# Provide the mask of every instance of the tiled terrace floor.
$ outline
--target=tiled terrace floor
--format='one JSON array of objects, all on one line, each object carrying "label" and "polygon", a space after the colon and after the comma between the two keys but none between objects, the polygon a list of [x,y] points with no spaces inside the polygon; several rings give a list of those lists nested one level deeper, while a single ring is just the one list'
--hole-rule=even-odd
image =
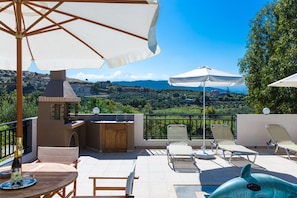
[{"label": "tiled terrace floor", "polygon": [[[201,171],[200,173],[190,172],[174,172],[167,163],[166,149],[144,149],[126,153],[100,153],[88,150],[80,150],[80,161],[78,167],[79,175],[77,181],[77,195],[92,195],[92,181],[87,178],[90,176],[127,176],[135,159],[136,161],[136,174],[140,179],[135,180],[133,192],[137,198],[154,198],[159,197],[165,198],[188,197],[186,198],[196,197],[195,193],[184,194],[184,196],[178,196],[175,189],[175,185],[200,185],[204,186],[213,185],[219,185],[239,175],[242,166],[249,162],[243,158],[237,158],[230,164],[223,159],[221,155],[216,155],[216,159],[209,160],[196,159],[197,164]],[[272,155],[272,150],[262,149],[253,166],[252,173],[261,172],[279,177],[293,183],[297,183],[297,165],[296,161],[287,159],[285,155]]]}]

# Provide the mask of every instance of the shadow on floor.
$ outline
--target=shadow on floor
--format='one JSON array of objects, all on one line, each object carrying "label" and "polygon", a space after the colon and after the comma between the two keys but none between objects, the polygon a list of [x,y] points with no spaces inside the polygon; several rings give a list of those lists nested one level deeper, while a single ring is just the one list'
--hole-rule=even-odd
[{"label": "shadow on floor", "polygon": [[218,186],[210,186],[192,185],[174,185],[175,190],[176,192],[177,198],[202,198],[206,197],[205,198],[209,197],[210,194],[214,191],[215,191]]},{"label": "shadow on floor", "polygon": [[199,173],[200,171],[200,170],[195,162],[190,158],[184,158],[178,159],[180,158],[174,158],[176,159],[171,159],[171,163],[168,163],[169,167],[174,171],[180,173]]},{"label": "shadow on floor", "polygon": [[132,152],[110,152],[104,153],[87,149],[81,149],[80,152],[80,156],[89,156],[97,159],[114,160],[125,159],[129,160],[133,159],[137,159],[138,156],[147,156],[152,155],[145,149],[139,149],[135,150]]}]

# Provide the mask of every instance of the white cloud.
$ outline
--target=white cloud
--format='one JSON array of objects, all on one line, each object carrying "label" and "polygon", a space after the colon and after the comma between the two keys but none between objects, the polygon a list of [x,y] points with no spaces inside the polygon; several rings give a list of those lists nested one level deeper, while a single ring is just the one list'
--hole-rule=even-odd
[{"label": "white cloud", "polygon": [[118,71],[114,72],[112,76],[115,78],[119,77],[123,74],[122,73],[121,71]]},{"label": "white cloud", "polygon": [[96,74],[81,72],[74,74],[73,74],[68,77],[73,78],[74,78],[82,80],[86,80],[86,79],[91,82],[102,81],[108,81],[106,80],[113,81],[126,81],[145,80],[164,80],[164,77],[165,75],[160,74],[161,77],[156,76],[154,73],[137,74],[125,73],[119,70],[118,70],[114,72],[106,75],[107,74]]}]

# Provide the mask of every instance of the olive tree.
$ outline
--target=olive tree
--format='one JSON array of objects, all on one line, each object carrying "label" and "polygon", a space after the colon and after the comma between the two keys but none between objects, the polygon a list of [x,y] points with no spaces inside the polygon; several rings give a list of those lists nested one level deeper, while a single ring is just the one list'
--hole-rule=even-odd
[{"label": "olive tree", "polygon": [[251,22],[251,27],[247,43],[247,49],[243,58],[239,60],[239,70],[245,77],[248,90],[247,101],[254,109],[256,113],[261,113],[264,107],[269,107],[272,113],[297,113],[297,104],[296,100],[297,96],[297,88],[288,88],[268,87],[268,84],[288,76],[297,72],[297,19],[297,0],[280,0],[278,1],[274,1],[265,5]]}]

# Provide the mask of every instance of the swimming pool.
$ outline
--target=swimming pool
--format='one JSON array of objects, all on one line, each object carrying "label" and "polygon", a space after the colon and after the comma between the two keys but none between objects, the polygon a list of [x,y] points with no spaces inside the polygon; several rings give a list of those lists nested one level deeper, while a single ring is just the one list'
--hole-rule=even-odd
[{"label": "swimming pool", "polygon": [[[201,197],[202,198],[207,198],[209,195],[210,194],[218,188],[220,186],[214,185],[174,185],[175,191],[178,198],[197,198],[197,195],[198,194],[201,194],[201,195]],[[205,193],[200,193],[200,192],[204,192]],[[205,194],[206,195],[202,195],[203,194]],[[197,192],[197,194],[195,193]]]}]

